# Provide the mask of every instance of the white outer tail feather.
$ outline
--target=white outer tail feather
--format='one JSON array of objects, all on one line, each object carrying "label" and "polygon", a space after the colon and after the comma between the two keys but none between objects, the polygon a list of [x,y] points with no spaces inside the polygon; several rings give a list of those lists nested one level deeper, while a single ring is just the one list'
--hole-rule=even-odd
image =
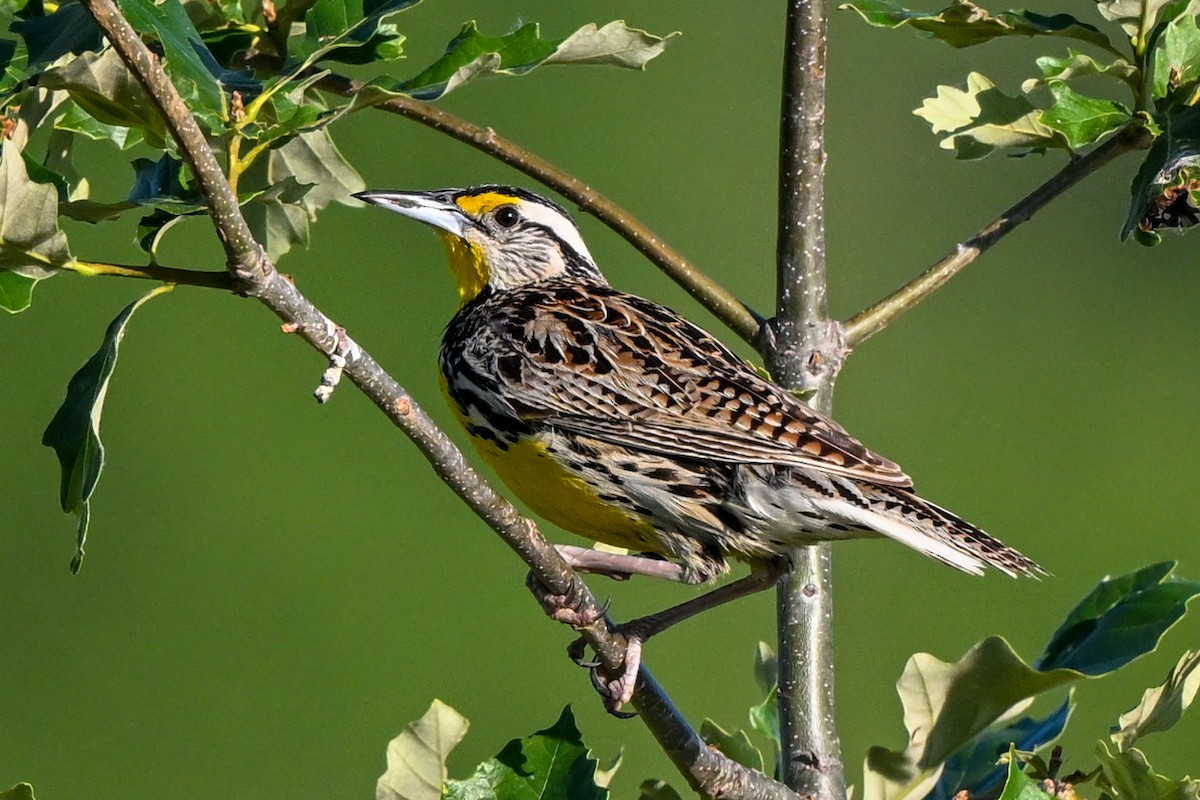
[{"label": "white outer tail feather", "polygon": [[[812,506],[831,518],[874,530],[915,550],[972,575],[983,575],[988,562],[954,546],[919,528],[894,517],[849,503],[844,500],[829,498],[811,498]],[[1017,576],[1013,571],[997,564],[991,565],[1012,577]]]}]

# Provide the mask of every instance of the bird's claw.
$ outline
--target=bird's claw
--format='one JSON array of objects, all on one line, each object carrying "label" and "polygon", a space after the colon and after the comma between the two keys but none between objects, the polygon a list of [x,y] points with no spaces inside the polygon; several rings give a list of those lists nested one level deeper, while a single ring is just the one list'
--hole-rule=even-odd
[{"label": "bird's claw", "polygon": [[629,718],[637,715],[620,709],[632,699],[636,685],[641,662],[642,637],[625,633],[627,642],[625,656],[619,676],[613,677],[598,659],[587,659],[585,653],[586,639],[581,637],[572,642],[568,647],[568,654],[576,664],[589,669],[592,684],[601,697],[606,710],[611,714],[619,718]]},{"label": "bird's claw", "polygon": [[593,669],[601,665],[601,661],[587,658],[586,653],[587,640],[586,637],[581,636],[571,642],[567,648],[567,653],[570,659],[578,666],[589,669]]},{"label": "bird's claw", "polygon": [[[586,654],[587,639],[581,636],[568,644],[567,653],[574,663],[590,670],[592,683],[602,698],[606,709],[609,713],[620,718],[627,718],[637,715],[620,709],[632,699],[641,662],[642,643],[651,632],[642,633],[637,622],[619,629],[627,641],[625,656],[620,675],[613,678],[598,659],[589,659]],[[578,630],[588,628],[603,619],[609,604],[607,600],[601,608],[587,602],[575,592],[554,593],[531,572],[527,575],[527,584],[547,615]]]},{"label": "bird's claw", "polygon": [[636,716],[635,712],[622,711],[623,706],[631,701],[636,686],[641,662],[642,639],[635,635],[627,635],[627,646],[620,676],[613,678],[601,664],[591,668],[591,678],[594,686],[601,697],[606,710],[613,716],[624,719]]},{"label": "bird's claw", "polygon": [[535,596],[547,615],[556,621],[566,624],[578,630],[594,624],[605,615],[607,604],[599,609],[585,602],[584,598],[573,591],[562,594],[554,593],[539,580],[532,571],[527,576],[527,585]]}]

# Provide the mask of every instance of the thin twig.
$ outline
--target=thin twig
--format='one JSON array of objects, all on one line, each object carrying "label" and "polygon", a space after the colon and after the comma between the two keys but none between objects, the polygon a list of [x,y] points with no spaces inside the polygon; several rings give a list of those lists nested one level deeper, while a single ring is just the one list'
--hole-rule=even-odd
[{"label": "thin twig", "polygon": [[233,280],[227,271],[200,271],[176,268],[153,264],[137,266],[88,261],[77,259],[66,268],[82,275],[95,276],[109,276],[146,279],[182,285],[231,290],[235,289]]},{"label": "thin twig", "polygon": [[[625,642],[604,616],[586,585],[538,531],[535,524],[497,493],[468,464],[462,454],[413,399],[367,352],[357,345],[277,271],[254,238],[240,235],[246,225],[235,202],[212,214],[233,266],[237,264],[239,288],[263,303],[285,321],[286,329],[299,335],[325,355],[336,354],[345,359],[344,372],[416,445],[442,480],[523,559],[543,585],[555,593],[576,596],[585,612],[596,612],[599,621],[581,631],[606,667],[615,672],[624,664]],[[632,701],[642,718],[691,786],[705,795],[740,800],[790,800],[796,796],[761,773],[743,767],[704,744],[643,666]],[[83,0],[121,57],[150,94],[189,164],[206,172],[199,185],[211,204],[217,201],[209,192],[214,183],[224,186],[218,194],[230,199],[233,195],[218,168],[207,143],[194,122],[182,124],[176,111],[186,109],[176,90],[112,0]]]},{"label": "thin twig", "polygon": [[[839,325],[828,317],[826,301],[824,187],[825,155],[824,145],[827,6],[824,0],[788,0],[782,100],[779,187],[777,315],[766,325],[763,346],[773,377],[787,387],[813,391],[813,406],[826,413],[830,412],[833,386],[844,352]],[[802,795],[823,800],[844,800],[846,794],[843,762],[834,711],[831,554],[828,542],[799,548],[791,554],[792,567],[777,587],[778,662],[782,776],[787,786]]]},{"label": "thin twig", "polygon": [[[761,318],[747,306],[667,244],[628,211],[579,179],[519,145],[499,135],[491,128],[477,125],[432,105],[401,94],[378,103],[378,108],[413,120],[476,148],[519,170],[571,200],[582,210],[593,215],[625,239],[696,299],[739,336],[751,344],[756,342]],[[319,88],[348,98],[365,88],[362,83],[331,73],[318,83]]]},{"label": "thin twig", "polygon": [[1084,155],[1073,159],[1061,170],[971,237],[961,242],[941,260],[894,292],[846,321],[843,325],[847,346],[854,347],[885,328],[973,262],[981,254],[1021,224],[1030,220],[1035,213],[1056,197],[1098,169],[1126,152],[1147,147],[1150,137],[1140,122],[1134,121],[1103,143]]}]

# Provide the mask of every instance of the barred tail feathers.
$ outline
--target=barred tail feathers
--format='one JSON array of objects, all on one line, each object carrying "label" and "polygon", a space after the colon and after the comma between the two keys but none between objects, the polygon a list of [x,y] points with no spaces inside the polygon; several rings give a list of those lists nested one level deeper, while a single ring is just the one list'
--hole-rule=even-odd
[{"label": "barred tail feathers", "polygon": [[813,505],[832,518],[874,530],[931,557],[967,573],[979,576],[990,566],[1012,577],[1047,574],[1037,563],[960,517],[901,488],[875,485],[867,486],[860,483],[857,487],[866,503],[850,503],[843,497],[813,498]]}]

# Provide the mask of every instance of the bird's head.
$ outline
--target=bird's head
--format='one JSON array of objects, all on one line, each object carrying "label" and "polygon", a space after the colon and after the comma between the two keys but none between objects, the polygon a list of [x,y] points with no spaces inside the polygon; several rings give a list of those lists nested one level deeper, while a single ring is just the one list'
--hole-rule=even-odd
[{"label": "bird's head", "polygon": [[506,186],[486,185],[469,188],[414,192],[383,190],[369,190],[353,195],[359,199],[433,226],[440,235],[448,252],[451,270],[458,283],[461,304],[467,304],[486,289],[505,291],[562,276],[571,276],[598,282],[604,282],[572,218],[556,203],[522,189]]}]

